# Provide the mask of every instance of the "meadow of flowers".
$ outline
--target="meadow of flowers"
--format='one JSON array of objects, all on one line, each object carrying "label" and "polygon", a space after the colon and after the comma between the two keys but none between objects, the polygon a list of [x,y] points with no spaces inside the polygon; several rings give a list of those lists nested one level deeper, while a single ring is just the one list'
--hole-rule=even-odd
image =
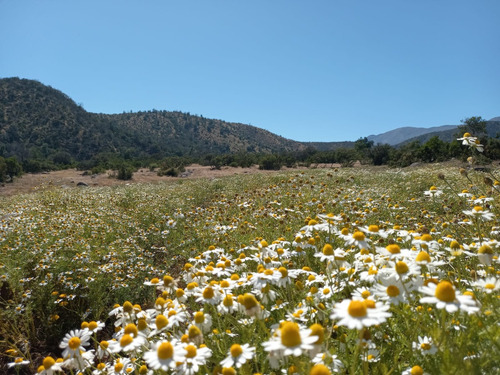
[{"label": "meadow of flowers", "polygon": [[[135,185],[110,188],[60,189],[0,200],[0,344],[2,373],[71,374],[410,374],[491,374],[500,372],[500,278],[498,252],[500,234],[499,213],[499,170],[479,171],[465,167],[432,165],[409,169],[359,168],[305,170],[267,175],[238,176],[212,180],[185,180],[155,185]],[[464,135],[464,145],[479,149],[473,137]]]}]

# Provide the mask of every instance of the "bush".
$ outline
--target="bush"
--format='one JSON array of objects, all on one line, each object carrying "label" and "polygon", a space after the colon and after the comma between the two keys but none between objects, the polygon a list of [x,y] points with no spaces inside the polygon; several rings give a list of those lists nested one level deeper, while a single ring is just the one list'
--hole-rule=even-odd
[{"label": "bush", "polygon": [[259,169],[264,170],[280,170],[282,166],[282,163],[280,159],[275,155],[267,155],[262,158],[260,162]]},{"label": "bush", "polygon": [[123,164],[119,166],[117,170],[117,179],[122,180],[131,180],[133,176],[134,169],[130,166],[125,164]]}]

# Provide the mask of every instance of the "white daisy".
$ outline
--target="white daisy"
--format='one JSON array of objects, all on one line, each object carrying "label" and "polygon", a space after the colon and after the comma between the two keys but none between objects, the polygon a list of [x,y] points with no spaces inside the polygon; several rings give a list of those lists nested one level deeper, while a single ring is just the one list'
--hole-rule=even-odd
[{"label": "white daisy", "polygon": [[387,311],[390,306],[378,302],[378,304],[371,300],[356,300],[346,299],[341,302],[336,304],[333,310],[332,319],[338,319],[337,325],[346,326],[350,329],[361,329],[364,327],[375,325],[385,322],[387,318],[392,315]]},{"label": "white daisy", "polygon": [[447,312],[452,313],[459,310],[463,310],[469,313],[474,313],[480,310],[473,298],[468,295],[461,295],[453,286],[449,281],[442,281],[438,284],[430,283],[426,286],[422,286],[419,291],[427,296],[421,298],[420,303],[430,303],[435,304],[437,309],[446,309]]},{"label": "white daisy", "polygon": [[480,279],[473,283],[473,285],[479,288],[483,291],[489,294],[495,291],[500,289],[500,279],[496,279],[495,277],[489,277],[485,279]]},{"label": "white daisy", "polygon": [[421,354],[426,355],[430,354],[431,355],[436,353],[438,349],[437,348],[433,343],[431,338],[426,336],[422,337],[418,336],[418,342],[414,342],[413,341],[412,346],[414,350],[418,350]]},{"label": "white daisy", "polygon": [[268,341],[261,343],[265,351],[276,354],[280,357],[292,355],[295,356],[299,356],[307,350],[310,350],[314,348],[313,344],[318,340],[318,336],[311,336],[312,329],[302,328],[295,322],[286,321],[281,323],[275,334]]},{"label": "white daisy", "polygon": [[66,334],[59,346],[62,349],[64,349],[62,354],[63,358],[71,358],[77,356],[81,356],[81,353],[87,351],[84,347],[89,345],[89,340],[91,336],[91,332],[87,329],[82,330],[72,330]]},{"label": "white daisy", "polygon": [[185,354],[183,360],[178,362],[176,369],[176,374],[191,375],[197,374],[199,370],[200,366],[205,365],[207,360],[211,357],[212,353],[210,349],[204,346],[200,347],[196,347],[196,345],[188,344],[183,347]]},{"label": "white daisy", "polygon": [[180,362],[183,361],[185,353],[184,349],[174,341],[171,342],[167,341],[160,341],[153,344],[150,351],[145,352],[143,357],[149,367],[154,370],[160,370],[167,371],[176,367],[176,362]]},{"label": "white daisy", "polygon": [[245,344],[241,345],[237,344],[233,344],[230,348],[228,355],[225,359],[220,362],[220,365],[224,367],[233,367],[240,368],[242,365],[255,356],[255,348],[250,346],[249,344]]}]

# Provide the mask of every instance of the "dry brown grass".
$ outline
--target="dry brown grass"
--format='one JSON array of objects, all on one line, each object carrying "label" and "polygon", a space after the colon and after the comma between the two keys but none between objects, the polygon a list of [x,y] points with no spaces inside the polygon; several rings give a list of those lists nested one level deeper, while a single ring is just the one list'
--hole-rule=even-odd
[{"label": "dry brown grass", "polygon": [[27,173],[20,177],[15,179],[13,183],[6,183],[0,186],[0,195],[5,196],[11,196],[17,194],[24,194],[57,187],[62,188],[71,188],[76,187],[78,183],[82,182],[90,186],[109,186],[142,183],[157,183],[163,181],[173,181],[181,179],[206,178],[218,178],[226,176],[241,174],[266,173],[273,173],[273,171],[263,171],[258,169],[258,166],[253,166],[249,168],[231,167],[223,167],[219,170],[210,167],[194,164],[186,167],[185,177],[176,177],[158,176],[156,172],[145,168],[140,169],[133,174],[132,180],[126,181],[119,180],[111,177],[112,171],[92,176],[90,175],[83,175],[83,172],[75,169],[70,169],[37,174]]}]

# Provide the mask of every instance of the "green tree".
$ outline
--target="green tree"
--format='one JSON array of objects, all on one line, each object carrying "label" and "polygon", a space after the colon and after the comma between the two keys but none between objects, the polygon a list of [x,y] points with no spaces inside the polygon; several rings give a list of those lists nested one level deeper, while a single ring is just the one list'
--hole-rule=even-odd
[{"label": "green tree", "polygon": [[473,116],[461,121],[463,124],[458,127],[460,137],[467,132],[477,137],[486,136],[486,121],[480,116]]}]

